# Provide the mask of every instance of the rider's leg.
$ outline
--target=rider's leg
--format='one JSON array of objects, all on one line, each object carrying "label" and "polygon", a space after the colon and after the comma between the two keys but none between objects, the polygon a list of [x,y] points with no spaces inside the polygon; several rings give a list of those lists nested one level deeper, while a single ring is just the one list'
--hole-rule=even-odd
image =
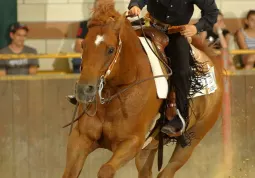
[{"label": "rider's leg", "polygon": [[[178,34],[169,35],[169,45],[165,48],[166,55],[170,57],[172,69],[173,69],[173,75],[171,81],[171,85],[173,85],[175,89],[176,95],[176,100],[177,108],[180,112],[183,118],[187,120],[188,114],[188,99],[187,99],[190,89],[190,57],[191,59],[190,50],[190,46],[186,38],[178,33]],[[174,134],[181,129],[183,125],[179,117],[180,116],[176,116],[166,124],[162,129],[163,132],[167,134]]]}]

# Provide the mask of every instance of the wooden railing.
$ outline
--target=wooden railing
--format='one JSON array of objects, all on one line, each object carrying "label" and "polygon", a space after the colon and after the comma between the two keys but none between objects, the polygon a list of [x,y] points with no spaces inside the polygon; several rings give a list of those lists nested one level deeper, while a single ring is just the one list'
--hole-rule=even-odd
[{"label": "wooden railing", "polygon": [[[44,58],[80,58],[81,56],[81,54],[79,53],[60,53],[56,54],[0,54],[0,60],[13,59],[27,59]],[[233,50],[229,52],[231,53],[230,54],[236,55],[249,54],[255,54],[255,50]],[[221,52],[219,51],[218,51],[219,53]]]}]

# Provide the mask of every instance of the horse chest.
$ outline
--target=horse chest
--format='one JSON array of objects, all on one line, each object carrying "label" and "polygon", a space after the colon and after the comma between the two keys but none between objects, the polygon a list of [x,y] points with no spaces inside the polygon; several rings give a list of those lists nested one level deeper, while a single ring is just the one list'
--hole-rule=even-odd
[{"label": "horse chest", "polygon": [[121,94],[116,98],[113,100],[108,104],[104,106],[104,113],[100,116],[105,120],[111,120],[114,118],[128,118],[138,114],[143,110],[144,106],[148,101],[148,97],[145,92],[138,87],[137,87],[130,91],[129,91],[123,94]]},{"label": "horse chest", "polygon": [[150,103],[155,103],[152,105],[158,105],[155,104],[156,96],[154,92],[152,87],[141,87],[141,84],[139,87],[135,87],[131,90],[124,93],[120,95],[109,103],[103,106],[103,112],[98,112],[100,120],[102,121],[102,135],[101,144],[109,149],[114,149],[114,145],[115,145],[133,135],[143,135],[144,129],[146,125],[148,125],[149,122],[156,114],[158,106],[152,107]]},{"label": "horse chest", "polygon": [[130,136],[135,134],[135,130],[137,130],[137,129],[134,123],[132,123],[126,120],[115,120],[117,121],[108,122],[104,122],[102,131],[101,138],[99,142],[100,145],[105,148],[110,150],[114,150],[118,144],[122,142],[124,140],[128,139]]}]

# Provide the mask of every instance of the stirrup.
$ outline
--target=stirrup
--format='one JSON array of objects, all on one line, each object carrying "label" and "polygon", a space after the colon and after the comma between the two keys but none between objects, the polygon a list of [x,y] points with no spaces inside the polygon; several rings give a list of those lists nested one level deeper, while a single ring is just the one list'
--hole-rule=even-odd
[{"label": "stirrup", "polygon": [[182,134],[181,130],[177,131],[177,132],[173,130],[175,129],[165,128],[168,126],[166,125],[162,127],[161,132],[169,136],[170,137],[178,137],[182,135]]},{"label": "stirrup", "polygon": [[77,101],[74,95],[70,95],[66,96],[67,99],[71,104],[76,105],[77,103]]},{"label": "stirrup", "polygon": [[186,123],[184,119],[180,113],[179,109],[175,110],[177,111],[177,116],[178,114],[180,121],[181,119],[182,125],[182,129],[180,129],[180,130],[176,132],[174,131],[174,127],[170,128],[167,129],[167,127],[166,129],[167,125],[163,126],[161,130],[161,132],[165,133],[166,134],[170,137],[176,137],[181,136],[184,132],[186,128]]},{"label": "stirrup", "polygon": [[177,113],[183,125],[182,129],[180,130],[181,134],[183,134],[186,128],[186,123],[179,110],[180,109],[177,109]]}]

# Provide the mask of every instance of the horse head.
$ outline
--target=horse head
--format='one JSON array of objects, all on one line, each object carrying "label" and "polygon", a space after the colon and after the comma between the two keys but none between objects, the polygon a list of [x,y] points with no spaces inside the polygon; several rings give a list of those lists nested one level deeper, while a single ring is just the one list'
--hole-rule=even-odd
[{"label": "horse head", "polygon": [[101,81],[107,78],[108,80],[112,79],[120,73],[119,61],[122,48],[121,31],[124,26],[126,18],[115,10],[114,6],[114,2],[110,0],[98,0],[95,4],[94,10],[91,18],[88,24],[88,33],[83,41],[81,45],[83,50],[82,55],[81,72],[80,77],[77,83],[76,88],[76,97],[79,102],[84,103],[93,102],[98,91],[100,82]]}]

